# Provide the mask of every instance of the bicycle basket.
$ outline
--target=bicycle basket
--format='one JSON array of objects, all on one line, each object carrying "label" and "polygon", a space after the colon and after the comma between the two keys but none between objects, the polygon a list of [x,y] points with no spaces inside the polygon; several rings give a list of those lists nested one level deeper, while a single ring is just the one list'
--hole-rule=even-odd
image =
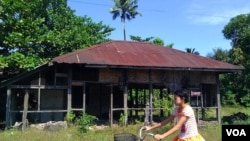
[{"label": "bicycle basket", "polygon": [[119,134],[115,134],[114,137],[114,141],[138,141],[138,139],[136,135],[129,133],[121,133]]}]

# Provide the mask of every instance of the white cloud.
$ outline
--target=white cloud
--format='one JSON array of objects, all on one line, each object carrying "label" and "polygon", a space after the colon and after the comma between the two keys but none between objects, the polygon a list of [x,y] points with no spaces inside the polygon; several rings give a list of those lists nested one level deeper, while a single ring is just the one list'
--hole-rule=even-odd
[{"label": "white cloud", "polygon": [[249,8],[250,10],[250,5],[237,6],[235,9],[233,4],[229,5],[225,5],[221,6],[223,4],[219,4],[211,3],[203,5],[198,3],[194,3],[190,5],[188,10],[187,13],[187,19],[196,24],[204,24],[215,25],[227,23],[231,18],[236,16],[240,14],[246,14],[250,13]]},{"label": "white cloud", "polygon": [[217,16],[209,15],[201,15],[203,16],[199,15],[192,15],[187,18],[193,22],[193,23],[198,24],[203,24],[216,25],[222,23],[228,19],[226,18]]}]

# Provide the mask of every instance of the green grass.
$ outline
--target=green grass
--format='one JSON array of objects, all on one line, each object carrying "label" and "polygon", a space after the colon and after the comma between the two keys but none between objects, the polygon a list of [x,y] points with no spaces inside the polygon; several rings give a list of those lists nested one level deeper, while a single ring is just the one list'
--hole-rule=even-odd
[{"label": "green grass", "polygon": [[250,116],[250,108],[248,108],[237,106],[231,107],[233,106],[223,106],[221,111],[223,116],[228,116],[234,114],[232,113],[236,113],[241,112],[246,114]]},{"label": "green grass", "polygon": [[[93,131],[89,131],[85,133],[80,134],[77,129],[78,128],[72,127],[70,127],[67,129],[56,132],[51,132],[41,131],[30,128],[27,129],[23,132],[16,130],[11,130],[5,131],[0,133],[0,140],[3,141],[111,141],[114,139],[114,135],[116,134],[123,133],[130,133],[134,134],[138,136],[138,131],[141,126],[142,125],[129,125],[131,126],[123,127],[118,127],[108,128],[104,130]],[[220,141],[221,139],[221,129],[219,125],[215,126],[208,126],[204,127],[199,130],[201,135],[203,135],[206,140],[211,141]],[[167,138],[166,140],[173,140],[173,138],[177,135],[175,134]],[[154,141],[152,137],[148,137],[147,136],[146,141]],[[164,131],[165,130],[157,130],[153,132],[156,133],[160,133]]]},{"label": "green grass", "polygon": [[[117,126],[113,127],[108,127],[102,130],[93,131],[89,131],[85,133],[80,134],[77,129],[76,127],[72,126],[64,130],[63,130],[56,132],[50,132],[42,131],[32,128],[28,128],[23,132],[22,132],[18,130],[8,130],[0,132],[0,141],[112,141],[114,140],[114,136],[115,134],[124,133],[131,133],[137,135],[141,126],[143,126],[143,124],[137,124],[135,125],[130,125],[126,127]],[[200,127],[199,130],[200,134],[208,141],[221,141],[221,125],[217,124],[209,125],[211,124]],[[250,111],[249,108],[235,107],[226,106],[222,108],[222,116],[228,116],[233,114],[239,112],[239,111],[247,114],[250,115]],[[154,133],[161,133],[166,131],[171,126],[168,126],[163,129],[159,129],[152,132]],[[207,112],[207,116],[214,116],[215,112],[215,110],[210,110]],[[172,135],[165,140],[170,141],[178,134],[176,133]],[[154,141],[152,137],[148,137],[145,141]]]}]

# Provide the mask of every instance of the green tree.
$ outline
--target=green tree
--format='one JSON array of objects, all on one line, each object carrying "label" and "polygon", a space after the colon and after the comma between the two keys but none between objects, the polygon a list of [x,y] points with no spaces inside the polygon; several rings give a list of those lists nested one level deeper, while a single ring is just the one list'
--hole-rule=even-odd
[{"label": "green tree", "polygon": [[173,48],[174,47],[174,43],[170,43],[166,45],[166,47]]},{"label": "green tree", "polygon": [[164,40],[160,39],[162,38],[157,37],[153,39],[152,42],[152,43],[157,45],[164,46],[165,42],[164,44]]},{"label": "green tree", "polygon": [[142,37],[138,36],[130,35],[130,39],[133,41],[144,42],[149,42],[153,39],[155,38],[153,37],[146,37],[144,40]]},{"label": "green tree", "polygon": [[229,63],[230,61],[230,55],[229,57],[230,52],[228,50],[224,50],[221,48],[217,48],[213,49],[213,52],[208,54],[207,57],[212,59],[219,60],[220,61]]},{"label": "green tree", "polygon": [[195,48],[187,48],[185,49],[187,53],[196,54],[194,55],[198,55],[201,54],[197,51],[195,51]]},{"label": "green tree", "polygon": [[0,0],[0,53],[1,57],[0,62],[0,67],[5,73],[8,72],[16,73],[30,69],[31,69],[38,65],[46,62],[52,58],[59,55],[92,45],[100,43],[108,40],[108,37],[114,29],[106,25],[101,22],[97,23],[93,22],[88,16],[76,16],[73,10],[67,6],[67,0],[29,0],[25,1],[15,0]]},{"label": "green tree", "polygon": [[138,0],[114,0],[112,1],[116,4],[114,6],[110,8],[110,11],[113,16],[113,20],[114,20],[118,17],[122,18],[121,19],[122,24],[123,22],[123,30],[124,40],[126,40],[126,19],[129,20],[133,19],[138,15],[143,15],[137,11],[138,5],[137,6]]},{"label": "green tree", "polygon": [[[222,104],[225,105],[237,105],[236,95],[237,94],[233,92],[229,86],[228,88],[228,82],[232,83],[232,81],[230,79],[229,75],[225,74],[221,74],[219,77],[219,79],[221,83],[220,90],[221,90],[220,92],[222,96]],[[224,62],[229,63],[231,62],[230,53],[232,51],[226,50],[221,49],[223,48],[215,48],[217,49],[213,49],[213,52],[207,55],[207,57],[213,59]]]},{"label": "green tree", "polygon": [[[164,40],[158,37],[147,37],[143,39],[142,37],[138,36],[130,35],[130,39],[133,41],[144,42],[152,43],[157,45],[164,46],[165,45]],[[173,46],[173,44],[170,44],[167,46],[172,48]]]},{"label": "green tree", "polygon": [[229,57],[231,58],[229,62],[238,65],[242,66],[246,69],[241,73],[237,73],[228,75],[227,76],[224,82],[224,85],[235,94],[237,95],[236,100],[236,101],[242,105],[246,106],[250,106],[250,53],[250,25],[249,27],[250,21],[250,14],[241,14],[231,19],[229,23],[226,25],[222,31],[226,39],[231,40],[232,49],[230,51]]}]

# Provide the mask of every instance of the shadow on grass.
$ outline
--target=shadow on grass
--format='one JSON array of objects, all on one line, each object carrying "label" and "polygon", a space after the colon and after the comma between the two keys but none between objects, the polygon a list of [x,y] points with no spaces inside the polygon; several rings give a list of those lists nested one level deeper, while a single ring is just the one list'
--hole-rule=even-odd
[{"label": "shadow on grass", "polygon": [[225,115],[222,119],[223,124],[250,124],[250,116],[246,114],[241,112],[238,112],[231,115],[227,116],[226,117]]}]

